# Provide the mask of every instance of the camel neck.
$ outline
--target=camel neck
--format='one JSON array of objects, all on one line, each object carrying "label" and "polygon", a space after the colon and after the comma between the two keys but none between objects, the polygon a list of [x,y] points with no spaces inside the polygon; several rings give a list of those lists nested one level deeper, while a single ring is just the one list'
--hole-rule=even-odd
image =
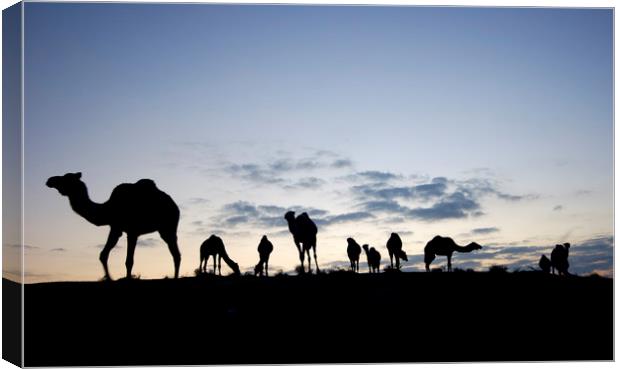
[{"label": "camel neck", "polygon": [[94,225],[99,226],[108,224],[104,209],[104,205],[93,202],[89,197],[87,188],[84,185],[84,188],[69,196],[70,205],[75,212]]},{"label": "camel neck", "polygon": [[456,243],[454,247],[455,251],[460,252],[467,253],[472,251],[472,249],[471,245],[464,246],[456,245]]}]

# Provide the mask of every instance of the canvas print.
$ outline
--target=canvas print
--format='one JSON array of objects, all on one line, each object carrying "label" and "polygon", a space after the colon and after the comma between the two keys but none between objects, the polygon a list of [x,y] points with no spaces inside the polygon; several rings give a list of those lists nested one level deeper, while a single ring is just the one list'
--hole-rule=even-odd
[{"label": "canvas print", "polygon": [[381,6],[24,2],[3,11],[3,358],[19,366],[87,366],[525,361],[613,361],[613,8],[530,8]]}]

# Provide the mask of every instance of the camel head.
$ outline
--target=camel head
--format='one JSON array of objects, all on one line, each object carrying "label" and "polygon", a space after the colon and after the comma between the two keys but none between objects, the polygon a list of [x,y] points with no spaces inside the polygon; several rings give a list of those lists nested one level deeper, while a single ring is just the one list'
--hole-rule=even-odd
[{"label": "camel head", "polygon": [[295,221],[295,212],[293,211],[289,211],[285,214],[284,218],[290,223]]},{"label": "camel head", "polygon": [[235,276],[236,275],[240,275],[240,269],[237,262],[233,262],[228,266],[233,270]]},{"label": "camel head", "polygon": [[369,251],[369,246],[368,244],[364,244],[362,247],[367,254]]},{"label": "camel head", "polygon": [[483,249],[482,248],[482,246],[475,242],[471,242],[468,246],[472,251],[477,250]]},{"label": "camel head", "polygon": [[46,183],[46,186],[57,189],[60,194],[64,196],[70,196],[78,191],[85,189],[85,184],[81,180],[81,172],[76,173],[68,173],[62,176],[54,176],[49,178]]}]

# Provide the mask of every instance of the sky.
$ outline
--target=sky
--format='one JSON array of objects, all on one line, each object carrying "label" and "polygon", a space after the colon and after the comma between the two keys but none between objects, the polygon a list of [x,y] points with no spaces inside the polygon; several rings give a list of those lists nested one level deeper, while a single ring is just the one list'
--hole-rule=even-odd
[{"label": "sky", "polygon": [[[149,177],[179,205],[181,213],[178,235],[182,255],[181,276],[191,276],[199,265],[199,246],[210,234],[218,234],[243,272],[252,270],[258,260],[257,245],[264,234],[275,244],[270,261],[270,272],[292,272],[300,260],[283,216],[286,211],[307,212],[319,227],[317,253],[322,269],[347,268],[346,237],[376,247],[389,264],[385,244],[391,232],[399,232],[409,259],[403,270],[423,271],[423,246],[435,235],[451,236],[460,245],[476,241],[484,247],[479,252],[454,255],[453,268],[484,270],[495,264],[517,269],[536,268],[541,254],[549,255],[556,243],[571,242],[571,272],[613,274],[613,121],[612,10],[606,9],[478,8],[144,4],[92,4],[25,3],[24,167],[24,281],[33,282],[64,280],[98,280],[104,275],[98,257],[109,228],[93,226],[71,210],[67,199],[44,185],[47,177],[80,171],[94,202],[105,202],[116,185]],[[156,233],[140,236],[133,272],[143,278],[173,276],[172,257]],[[124,276],[125,241],[123,236],[109,258],[110,272],[115,279]],[[19,252],[18,241],[4,243],[5,252]],[[445,258],[439,256],[432,267],[445,267]],[[362,255],[361,271],[368,270]]]}]

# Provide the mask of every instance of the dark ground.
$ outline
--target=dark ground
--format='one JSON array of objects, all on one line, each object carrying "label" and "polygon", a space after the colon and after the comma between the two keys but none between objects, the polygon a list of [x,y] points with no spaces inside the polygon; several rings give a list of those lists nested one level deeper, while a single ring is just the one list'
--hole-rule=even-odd
[{"label": "dark ground", "polygon": [[235,364],[405,362],[588,360],[613,360],[613,280],[594,277],[561,278],[537,273],[456,273],[385,273],[378,275],[339,273],[305,276],[281,276],[268,278],[211,276],[176,280],[149,280],[29,284],[25,286],[25,366]]}]

